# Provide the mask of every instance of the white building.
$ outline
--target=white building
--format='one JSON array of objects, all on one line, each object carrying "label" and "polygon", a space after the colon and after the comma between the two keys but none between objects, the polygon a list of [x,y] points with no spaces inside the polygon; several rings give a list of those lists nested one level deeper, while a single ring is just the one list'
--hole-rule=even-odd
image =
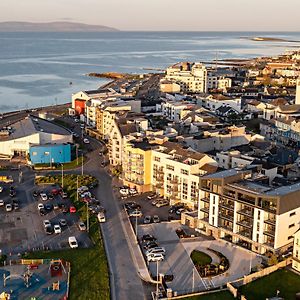
[{"label": "white building", "polygon": [[165,79],[171,81],[175,82],[180,85],[180,89],[182,92],[203,93],[207,93],[207,71],[204,65],[200,63],[196,63],[182,62],[183,63],[178,63],[168,68],[167,67]]},{"label": "white building", "polygon": [[293,253],[293,255],[292,260],[293,258],[292,264],[292,268],[298,272],[299,272],[300,275],[300,230],[298,230],[294,235]]},{"label": "white building", "polygon": [[163,101],[160,105],[159,109],[160,108],[163,115],[165,117],[169,120],[171,121],[178,122],[181,120],[181,113],[185,110],[190,110],[194,109],[196,105],[194,103],[183,101]]},{"label": "white building", "polygon": [[296,105],[300,104],[300,78],[298,78],[296,84],[296,93],[295,104],[298,104]]}]

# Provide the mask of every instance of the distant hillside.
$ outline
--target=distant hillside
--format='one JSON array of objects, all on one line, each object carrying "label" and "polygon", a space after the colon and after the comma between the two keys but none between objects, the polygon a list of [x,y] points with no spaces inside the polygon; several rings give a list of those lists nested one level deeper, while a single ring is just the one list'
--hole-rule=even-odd
[{"label": "distant hillside", "polygon": [[41,23],[19,22],[0,22],[0,32],[107,32],[118,31],[117,29],[105,26],[99,25],[91,25],[79,23],[69,22],[57,22]]}]

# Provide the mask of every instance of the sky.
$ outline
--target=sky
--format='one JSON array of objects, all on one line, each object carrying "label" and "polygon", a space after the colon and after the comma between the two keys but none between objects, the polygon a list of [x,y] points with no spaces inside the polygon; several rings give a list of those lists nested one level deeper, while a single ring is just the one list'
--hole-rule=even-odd
[{"label": "sky", "polygon": [[300,21],[299,17],[300,7],[300,0],[176,0],[0,0],[0,22],[9,21],[47,22],[52,21],[65,21],[80,22],[90,24],[110,26],[122,30],[146,30],[207,31],[219,30],[230,31],[300,31]]}]

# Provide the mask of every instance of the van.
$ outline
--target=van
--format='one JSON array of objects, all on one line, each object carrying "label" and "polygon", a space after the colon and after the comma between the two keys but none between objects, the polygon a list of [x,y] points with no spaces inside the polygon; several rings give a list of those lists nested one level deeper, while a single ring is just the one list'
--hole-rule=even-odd
[{"label": "van", "polygon": [[99,212],[97,216],[99,222],[102,223],[106,222],[106,220],[104,212]]}]

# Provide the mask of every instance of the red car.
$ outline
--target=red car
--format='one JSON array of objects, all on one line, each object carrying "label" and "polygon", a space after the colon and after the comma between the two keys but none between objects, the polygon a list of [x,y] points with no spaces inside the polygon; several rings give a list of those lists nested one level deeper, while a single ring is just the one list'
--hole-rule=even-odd
[{"label": "red car", "polygon": [[52,189],[52,192],[51,190],[52,195],[55,195],[53,196],[58,195],[59,195],[61,191],[60,189]]},{"label": "red car", "polygon": [[76,208],[74,206],[70,206],[69,210],[71,214],[72,213],[76,213]]}]

